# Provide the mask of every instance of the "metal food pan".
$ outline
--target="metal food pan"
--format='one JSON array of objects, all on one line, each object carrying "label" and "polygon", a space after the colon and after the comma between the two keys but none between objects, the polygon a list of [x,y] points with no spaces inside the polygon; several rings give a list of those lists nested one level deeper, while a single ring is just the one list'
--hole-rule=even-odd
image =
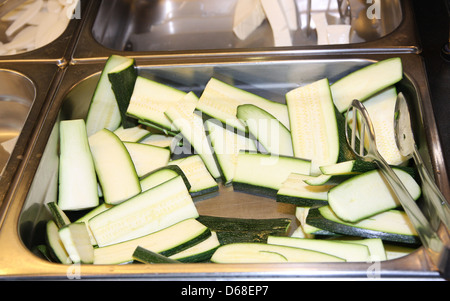
[{"label": "metal food pan", "polygon": [[[76,39],[78,38],[79,30],[83,21],[86,20],[87,7],[90,0],[80,0],[78,1],[73,15],[68,23],[66,28],[59,37],[58,37],[44,46],[31,50],[12,55],[0,55],[0,60],[7,62],[51,62],[61,66],[66,65],[70,59]],[[6,43],[7,39],[4,32],[10,24],[12,22],[2,21],[0,24],[0,42]],[[67,3],[75,3],[74,0],[67,0]]]},{"label": "metal food pan", "polygon": [[292,32],[293,46],[285,47],[274,47],[272,30],[267,20],[245,40],[238,39],[233,33],[232,28],[233,14],[236,0],[160,0],[140,1],[115,0],[111,1],[92,1],[73,59],[77,61],[92,60],[106,57],[113,53],[131,56],[160,56],[164,57],[202,55],[210,56],[225,55],[262,55],[275,52],[289,55],[301,53],[330,54],[334,52],[341,53],[366,52],[397,52],[418,53],[421,49],[414,20],[412,1],[391,0],[375,1],[381,5],[374,7],[362,0],[350,0],[353,33],[349,44],[317,45],[317,37],[314,23],[309,16],[308,7],[315,13],[326,12],[329,25],[341,22],[337,0],[324,0],[318,1],[296,0],[296,5],[298,12],[298,29]]},{"label": "metal food pan", "polygon": [[[103,67],[103,63],[72,65],[66,71],[57,92],[50,103],[45,118],[36,131],[40,133],[32,140],[33,146],[26,160],[26,166],[17,178],[17,183],[8,196],[8,210],[2,214],[3,226],[0,232],[0,275],[7,279],[21,279],[26,278],[41,279],[66,278],[97,279],[199,280],[204,279],[310,279],[325,278],[366,279],[370,277],[379,277],[387,279],[441,279],[440,275],[429,262],[422,248],[404,257],[377,263],[376,272],[373,276],[373,263],[360,262],[356,263],[229,264],[198,263],[192,264],[174,264],[76,265],[62,265],[42,259],[33,252],[33,247],[44,242],[44,225],[51,217],[45,203],[56,200],[58,159],[58,124],[61,119],[85,117],[91,97]],[[276,101],[284,101],[284,94],[291,89],[325,77],[332,82],[345,75],[372,62],[387,59],[387,55],[363,55],[356,57],[349,56],[321,57],[313,56],[284,59],[267,57],[257,62],[243,59],[237,60],[196,61],[172,63],[168,64],[165,60],[137,61],[140,74],[187,91],[201,92],[210,77],[215,76],[240,87]],[[406,95],[413,109],[417,134],[417,142],[428,167],[434,171],[437,182],[448,198],[449,194],[449,180],[441,156],[441,151],[428,90],[428,86],[420,55],[401,55],[405,76],[397,88]],[[294,207],[284,204],[277,204],[275,200],[236,192],[229,188],[221,187],[220,193],[212,198],[195,201],[200,214],[225,216],[263,218],[285,216],[293,217]],[[294,221],[291,226],[297,227]]]},{"label": "metal food pan", "polygon": [[41,113],[48,98],[54,90],[54,84],[59,81],[60,75],[60,70],[55,64],[47,63],[12,63],[0,62],[0,156],[1,160],[0,165],[0,211],[7,191],[13,181],[15,173],[23,161],[28,145],[28,141],[33,137],[34,126],[44,118]]}]

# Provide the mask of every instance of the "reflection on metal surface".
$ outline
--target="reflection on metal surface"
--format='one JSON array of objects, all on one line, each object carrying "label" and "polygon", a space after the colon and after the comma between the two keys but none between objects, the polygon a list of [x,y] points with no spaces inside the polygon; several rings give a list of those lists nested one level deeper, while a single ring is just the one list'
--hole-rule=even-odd
[{"label": "reflection on metal surface", "polygon": [[[259,27],[244,40],[240,40],[233,32],[233,19],[236,0],[229,1],[213,0],[195,0],[191,1],[177,0],[159,0],[131,2],[123,0],[115,0],[102,3],[92,29],[94,37],[99,43],[109,48],[117,50],[140,51],[165,51],[211,49],[231,49],[273,47],[274,45],[272,29],[268,21],[264,21]],[[298,29],[291,32],[293,46],[310,46],[317,45],[317,36],[314,23],[311,19],[311,14],[320,13],[325,13],[329,25],[351,23],[351,32],[350,43],[359,43],[373,41],[387,35],[395,30],[403,20],[403,11],[399,0],[383,1],[381,6],[378,1],[373,4],[360,0],[343,1],[348,4],[345,18],[341,15],[337,1],[324,0],[312,1],[309,8],[309,1],[301,0],[295,0],[298,19]]]}]

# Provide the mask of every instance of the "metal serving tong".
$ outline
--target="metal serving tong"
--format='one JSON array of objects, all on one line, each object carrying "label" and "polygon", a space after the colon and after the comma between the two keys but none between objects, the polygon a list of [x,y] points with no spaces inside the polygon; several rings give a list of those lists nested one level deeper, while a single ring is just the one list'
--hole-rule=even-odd
[{"label": "metal serving tong", "polygon": [[[450,247],[448,243],[448,237],[443,239],[438,234],[433,228],[419,207],[397,175],[383,158],[378,151],[376,143],[375,132],[367,110],[361,102],[354,99],[349,108],[348,107],[345,123],[347,142],[357,156],[366,161],[375,162],[393,190],[416,230],[424,248],[432,261],[447,279],[450,275]],[[444,233],[448,236],[448,227]],[[367,138],[368,144],[364,143]]]}]

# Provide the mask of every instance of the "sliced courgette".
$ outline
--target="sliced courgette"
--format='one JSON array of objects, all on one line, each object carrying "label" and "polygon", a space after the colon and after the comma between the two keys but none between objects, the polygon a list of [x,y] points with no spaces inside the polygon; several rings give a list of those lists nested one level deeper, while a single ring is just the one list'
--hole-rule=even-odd
[{"label": "sliced courgette", "polygon": [[95,216],[89,220],[89,226],[99,246],[104,246],[128,240],[154,232],[174,224],[185,219],[198,217],[198,213],[183,179],[180,175],[176,177],[150,189]]},{"label": "sliced courgette", "polygon": [[312,168],[311,175],[316,175],[320,174],[319,166],[337,163],[339,155],[340,139],[333,102],[330,91],[328,79],[326,78],[292,90],[286,94],[286,101],[289,113],[290,126],[290,130],[292,138],[293,152],[295,157],[311,160]]},{"label": "sliced courgette", "polygon": [[194,219],[185,219],[168,227],[141,237],[107,246],[96,248],[94,251],[94,264],[116,264],[130,262],[133,260],[133,253],[138,246],[162,255],[168,257],[191,247],[210,237],[211,231],[205,226]]},{"label": "sliced courgette", "polygon": [[248,129],[248,132],[254,136],[264,148],[267,153],[289,156],[294,156],[290,131],[279,121],[272,115],[266,111],[252,104],[246,104],[237,106],[237,118],[243,122]]},{"label": "sliced courgette", "polygon": [[168,165],[157,169],[151,172],[140,179],[141,186],[143,191],[147,190],[163,183],[178,176],[182,177],[189,191],[191,187],[189,181],[180,167],[176,165]]},{"label": "sliced courgette", "polygon": [[133,259],[139,262],[148,264],[167,263],[182,263],[176,260],[172,259],[171,259],[165,256],[151,251],[151,250],[138,246],[133,253],[132,256]]},{"label": "sliced courgette", "polygon": [[118,136],[121,141],[126,142],[139,142],[147,137],[151,135],[151,132],[147,129],[141,126],[136,126],[128,128],[125,128],[122,126],[113,131]]},{"label": "sliced courgette", "polygon": [[140,76],[138,75],[127,111],[127,114],[137,119],[142,123],[151,126],[153,126],[167,130],[172,130],[172,124],[168,118],[166,117],[164,113],[170,106],[183,99],[186,93],[177,89]]},{"label": "sliced courgette", "polygon": [[244,132],[246,131],[245,126],[240,122],[236,116],[237,107],[242,104],[253,104],[270,113],[288,128],[289,128],[289,120],[286,105],[269,100],[221,81],[215,78],[211,78],[205,87],[197,105],[197,109],[209,116],[218,120],[225,124]]},{"label": "sliced courgette", "polygon": [[89,144],[84,120],[79,119],[73,120],[64,120],[60,122],[60,145],[58,205],[62,210],[81,210],[95,207],[99,205],[98,188],[97,178],[93,158]]},{"label": "sliced courgette", "polygon": [[277,192],[276,199],[278,202],[287,203],[293,204],[297,206],[305,206],[324,205],[328,204],[328,191],[335,186],[331,185],[308,185],[305,181],[314,177],[309,176],[295,173],[291,173],[288,177],[282,184],[280,188]]},{"label": "sliced courgette", "polygon": [[[380,170],[373,170],[353,177],[330,189],[328,196],[328,202],[333,211],[340,219],[350,222],[356,222],[382,212],[399,207],[400,203],[397,197],[385,179]],[[403,170],[394,168],[394,170],[415,201],[421,196],[421,189],[417,182],[407,173]]]},{"label": "sliced courgette", "polygon": [[176,165],[180,167],[191,185],[191,187],[189,190],[190,194],[194,197],[202,196],[217,192],[219,188],[218,184],[209,172],[206,167],[203,161],[199,155],[190,155],[190,156],[174,160],[167,163],[170,165]]},{"label": "sliced courgette", "polygon": [[339,111],[341,113],[345,112],[353,100],[357,99],[362,102],[382,90],[399,82],[403,77],[403,73],[402,62],[400,58],[396,57],[377,62],[355,71],[342,78],[331,85],[331,91],[334,103]]},{"label": "sliced courgette", "polygon": [[91,101],[86,120],[87,135],[89,136],[105,128],[112,131],[116,130],[121,124],[121,116],[118,104],[115,95],[108,77],[109,72],[119,66],[130,61],[129,58],[118,55],[111,55],[108,59],[101,73],[98,83]]},{"label": "sliced courgette", "polygon": [[219,246],[221,245],[218,238],[216,233],[213,231],[211,231],[211,236],[203,241],[198,243],[187,249],[177,253],[169,257],[170,259],[174,259],[180,262],[190,263],[197,262],[202,262],[209,261],[212,255]]},{"label": "sliced courgette", "polygon": [[84,263],[86,264],[93,263],[94,257],[94,249],[91,243],[90,237],[85,224],[83,223],[72,223],[68,225],[63,227],[58,230],[59,235],[64,247],[73,263]]},{"label": "sliced courgette", "polygon": [[[132,160],[127,150],[122,141],[112,132],[106,129],[97,132],[89,137],[89,143],[93,158],[95,167],[104,198],[104,201],[109,204],[118,204],[140,193],[141,189],[138,176]],[[97,186],[96,191],[97,194]]]},{"label": "sliced courgette", "polygon": [[323,206],[319,208],[311,208],[306,219],[306,223],[321,229],[340,234],[368,238],[379,238],[385,241],[416,245],[420,244],[420,241],[415,230],[405,212],[397,210],[391,210],[383,212],[369,218],[356,223],[348,223],[338,218],[329,206]]},{"label": "sliced courgette", "polygon": [[134,127],[139,124],[136,119],[132,118],[126,114],[129,103],[133,92],[136,79],[138,75],[135,63],[135,59],[131,58],[125,61],[108,72],[108,78],[111,84],[111,87],[114,93],[116,101],[117,102],[121,117],[121,126],[126,129]]},{"label": "sliced courgette", "polygon": [[313,239],[307,238],[300,238],[276,236],[269,236],[267,243],[269,244],[287,246],[321,252],[345,259],[348,262],[368,262],[370,259],[370,249],[365,245],[348,242],[345,242],[333,240]]},{"label": "sliced courgette", "polygon": [[124,142],[124,145],[129,153],[135,168],[137,176],[141,177],[159,168],[166,166],[170,159],[171,153],[169,149],[152,145],[134,142]]},{"label": "sliced courgette", "polygon": [[59,232],[59,228],[53,220],[49,220],[46,225],[46,244],[49,249],[51,257],[57,261],[64,264],[71,264],[72,261],[63,244],[60,237]]},{"label": "sliced courgette", "polygon": [[223,245],[217,249],[211,258],[211,261],[217,263],[271,263],[294,262],[345,262],[345,260],[335,256],[320,252],[291,247],[258,243],[236,243],[232,244]]},{"label": "sliced courgette", "polygon": [[238,155],[240,150],[249,150],[256,151],[257,149],[254,141],[249,138],[234,132],[233,129],[226,129],[222,123],[219,123],[212,120],[207,120],[205,124],[214,152],[225,186],[231,183],[234,176]]},{"label": "sliced courgette", "polygon": [[297,173],[307,175],[310,173],[311,163],[310,161],[294,157],[282,156],[241,151],[238,156],[233,183],[233,188],[236,190],[273,198],[276,198],[276,194],[282,184],[288,177],[292,173]]},{"label": "sliced courgette", "polygon": [[61,210],[61,209],[56,202],[50,202],[46,204],[49,209],[52,215],[53,219],[58,227],[59,228],[60,228],[71,223],[70,219],[69,218],[63,210]]}]

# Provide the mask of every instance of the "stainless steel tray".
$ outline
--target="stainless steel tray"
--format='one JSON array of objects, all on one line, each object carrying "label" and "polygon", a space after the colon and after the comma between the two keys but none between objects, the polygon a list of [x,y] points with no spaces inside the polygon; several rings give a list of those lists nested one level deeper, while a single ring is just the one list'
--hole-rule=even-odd
[{"label": "stainless steel tray", "polygon": [[[79,3],[72,18],[63,33],[53,41],[46,45],[36,49],[29,51],[13,55],[0,55],[0,61],[7,62],[21,62],[44,63],[53,63],[62,67],[69,63],[74,48],[75,42],[82,24],[86,18],[88,3],[92,0],[79,0]],[[5,30],[3,25],[0,30]]]},{"label": "stainless steel tray", "polygon": [[[264,55],[276,52],[289,55],[303,53],[316,53],[320,54],[366,52],[397,52],[418,53],[421,49],[415,25],[411,0],[384,0],[376,11],[365,1],[351,0],[354,35],[350,44],[334,45],[317,45],[315,28],[308,15],[308,4],[313,12],[327,12],[330,25],[340,22],[337,1],[318,1],[296,0],[298,12],[299,29],[293,33],[293,47],[274,47],[272,31],[266,20],[252,35],[242,41],[235,37],[231,29],[235,0],[161,0],[139,1],[114,0],[112,1],[93,1],[90,6],[77,48],[73,57],[74,61],[95,60],[107,56],[111,53],[133,56],[145,56],[164,57],[201,55],[205,56]],[[367,11],[376,13],[376,17],[368,20]]]},{"label": "stainless steel tray", "polygon": [[0,62],[0,142],[2,143],[10,139],[17,139],[13,148],[8,145],[8,152],[1,146],[0,179],[0,207],[9,187],[13,181],[15,173],[23,161],[29,141],[33,135],[34,125],[42,121],[44,117],[41,112],[44,108],[48,98],[54,90],[54,84],[60,80],[60,70],[56,64],[52,63],[44,63],[40,64]]},{"label": "stainless steel tray", "polygon": [[[89,101],[103,67],[102,63],[74,64],[65,70],[63,79],[54,96],[50,98],[42,114],[46,116],[33,132],[37,134],[31,138],[27,156],[13,186],[9,191],[4,205],[7,209],[0,212],[2,227],[0,233],[0,276],[7,279],[40,278],[53,278],[64,279],[78,277],[85,279],[146,279],[157,280],[198,279],[280,279],[355,278],[364,279],[375,277],[391,279],[401,278],[416,279],[441,279],[439,274],[430,263],[421,248],[409,255],[398,259],[375,263],[259,264],[214,264],[210,263],[145,265],[141,264],[115,265],[66,265],[51,263],[36,256],[31,250],[37,244],[43,242],[44,236],[43,225],[51,217],[44,203],[56,200],[58,158],[57,154],[58,140],[57,130],[60,118],[76,118],[85,116]],[[170,83],[181,89],[200,92],[211,75],[233,79],[236,85],[277,101],[284,101],[284,93],[295,87],[327,76],[331,82],[371,62],[384,59],[393,55],[372,54],[353,56],[340,55],[336,56],[270,57],[266,57],[256,62],[251,60],[233,58],[217,59],[206,62],[202,58],[174,61],[147,59],[138,59],[139,73],[145,76],[153,76],[160,81]],[[449,194],[449,180],[443,161],[421,56],[401,54],[406,78],[397,86],[410,100],[414,112],[418,143],[429,168],[433,169],[437,182],[448,198]],[[196,202],[200,214],[216,214],[222,216],[259,217],[292,216],[294,207],[278,204],[273,200],[235,192],[222,187],[219,196]]]}]

